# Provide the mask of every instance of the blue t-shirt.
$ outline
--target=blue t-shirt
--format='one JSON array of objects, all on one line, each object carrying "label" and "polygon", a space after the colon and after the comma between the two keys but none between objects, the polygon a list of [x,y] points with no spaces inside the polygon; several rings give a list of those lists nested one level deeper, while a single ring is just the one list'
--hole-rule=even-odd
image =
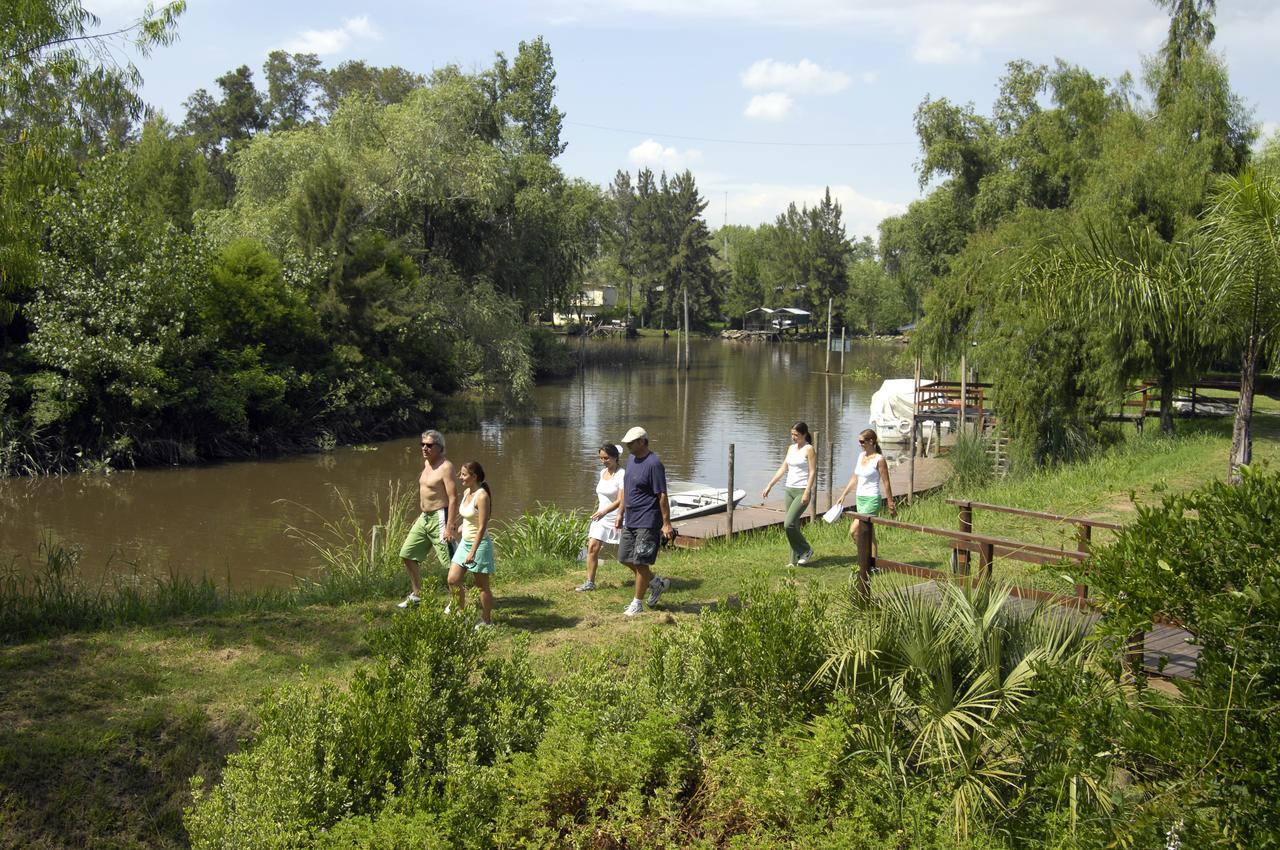
[{"label": "blue t-shirt", "polygon": [[624,478],[624,526],[628,528],[640,528],[659,529],[662,525],[658,496],[667,492],[665,469],[657,454],[650,452],[642,458],[632,456],[628,461]]}]

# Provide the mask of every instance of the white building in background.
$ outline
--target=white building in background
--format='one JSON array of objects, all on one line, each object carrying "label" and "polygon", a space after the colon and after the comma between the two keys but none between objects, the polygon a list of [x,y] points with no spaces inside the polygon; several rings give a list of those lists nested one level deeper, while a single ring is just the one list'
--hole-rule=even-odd
[{"label": "white building in background", "polygon": [[618,288],[610,285],[588,285],[581,290],[570,301],[569,309],[565,312],[553,312],[553,324],[557,326],[577,322],[580,317],[585,321],[594,321],[599,314],[617,307]]}]

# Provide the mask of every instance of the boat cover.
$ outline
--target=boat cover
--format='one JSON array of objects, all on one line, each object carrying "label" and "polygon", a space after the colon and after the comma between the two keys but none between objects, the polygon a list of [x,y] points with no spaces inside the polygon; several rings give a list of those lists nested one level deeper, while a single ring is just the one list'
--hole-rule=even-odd
[{"label": "boat cover", "polygon": [[[896,428],[899,422],[910,421],[914,413],[914,379],[887,379],[871,398],[869,420],[872,424],[887,428]],[[929,385],[931,381],[921,380],[921,386]]]}]

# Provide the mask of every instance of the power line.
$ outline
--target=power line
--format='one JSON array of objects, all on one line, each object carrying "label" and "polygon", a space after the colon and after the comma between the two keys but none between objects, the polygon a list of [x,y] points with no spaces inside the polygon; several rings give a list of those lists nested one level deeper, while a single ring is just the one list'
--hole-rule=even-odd
[{"label": "power line", "polygon": [[887,147],[892,146],[915,145],[915,141],[907,142],[782,142],[716,138],[633,130],[573,121],[563,121],[564,125],[581,127],[632,135],[726,144],[758,146],[817,148],[834,148]]}]

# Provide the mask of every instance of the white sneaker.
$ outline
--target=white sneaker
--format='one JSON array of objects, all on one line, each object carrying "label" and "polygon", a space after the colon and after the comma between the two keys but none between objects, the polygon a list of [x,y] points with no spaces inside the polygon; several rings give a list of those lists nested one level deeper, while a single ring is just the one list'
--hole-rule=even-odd
[{"label": "white sneaker", "polygon": [[452,603],[450,602],[445,605],[443,612],[446,616],[450,615],[452,611]]},{"label": "white sneaker", "polygon": [[635,616],[643,612],[643,606],[640,600],[634,598],[632,601],[624,611],[624,616],[631,617]]},{"label": "white sneaker", "polygon": [[647,599],[647,603],[651,608],[657,605],[660,595],[671,587],[671,579],[662,577],[654,577],[649,584],[649,591]]},{"label": "white sneaker", "polygon": [[796,563],[799,565],[806,565],[810,563],[814,557],[814,551],[810,548],[806,553],[798,559]]},{"label": "white sneaker", "polygon": [[474,626],[473,631],[478,632],[488,629],[492,629],[496,625],[490,621],[479,620]]},{"label": "white sneaker", "polygon": [[592,581],[588,580],[581,585],[575,588],[575,591],[580,592],[587,592],[596,590],[596,584]]},{"label": "white sneaker", "polygon": [[406,609],[413,605],[420,603],[421,599],[416,593],[411,593],[401,602],[396,606],[401,609]]}]

